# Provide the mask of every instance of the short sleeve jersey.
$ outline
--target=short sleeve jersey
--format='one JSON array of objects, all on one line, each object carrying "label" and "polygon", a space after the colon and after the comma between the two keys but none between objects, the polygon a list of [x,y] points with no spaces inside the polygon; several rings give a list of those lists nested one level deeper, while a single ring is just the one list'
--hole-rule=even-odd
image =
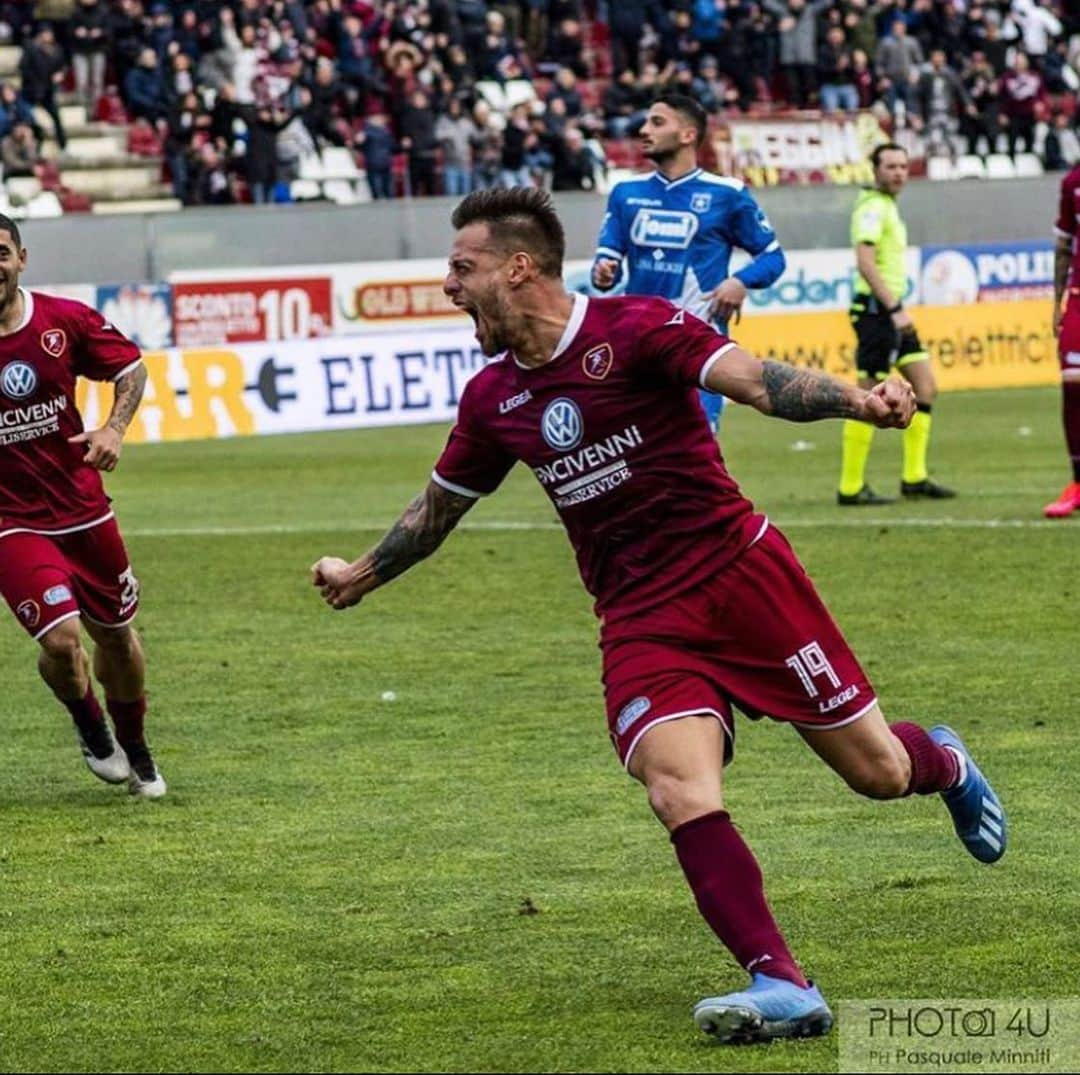
[{"label": "short sleeve jersey", "polygon": [[1070,170],[1062,180],[1060,187],[1059,208],[1054,230],[1057,237],[1070,240],[1072,244],[1072,252],[1068,280],[1070,286],[1075,287],[1080,286],[1080,245],[1076,241],[1080,216],[1080,164]]},{"label": "short sleeve jersey", "polygon": [[627,294],[662,296],[708,321],[711,293],[728,276],[732,248],[741,248],[753,256],[781,248],[767,217],[741,180],[712,174],[699,168],[678,179],[670,180],[659,172],[618,182],[611,191],[599,235],[596,257],[627,261]]},{"label": "short sleeve jersey", "polygon": [[[851,242],[856,246],[865,242],[875,247],[875,263],[886,285],[895,296],[902,299],[907,289],[906,253],[907,245],[907,230],[899,212],[896,199],[875,189],[860,191],[853,210],[851,226]],[[872,289],[860,273],[856,275],[855,291],[860,294],[870,294]]]},{"label": "short sleeve jersey", "polygon": [[757,539],[765,524],[727,472],[714,437],[701,415],[697,392],[713,363],[722,361],[735,344],[698,319],[663,299],[649,297],[587,298],[577,294],[571,319],[553,358],[540,368],[524,368],[509,354],[488,365],[468,383],[460,403],[458,421],[435,468],[434,481],[466,497],[492,494],[518,459],[530,466],[567,529],[585,586],[593,596],[597,613],[611,621],[653,605],[712,575]]},{"label": "short sleeve jersey", "polygon": [[110,510],[99,472],[83,462],[86,445],[68,443],[68,438],[83,432],[83,423],[76,408],[75,389],[77,376],[103,381],[115,380],[139,364],[140,352],[136,345],[85,304],[23,289],[26,312],[18,330],[0,337],[0,515],[0,534],[15,528],[51,532],[78,529],[106,517]]}]

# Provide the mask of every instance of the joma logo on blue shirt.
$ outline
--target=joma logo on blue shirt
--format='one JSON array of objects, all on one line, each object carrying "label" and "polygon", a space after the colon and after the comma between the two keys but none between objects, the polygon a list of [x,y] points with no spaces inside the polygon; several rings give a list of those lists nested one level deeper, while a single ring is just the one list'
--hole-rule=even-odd
[{"label": "joma logo on blue shirt", "polygon": [[631,231],[631,238],[634,244],[669,249],[687,249],[696,234],[699,224],[699,219],[694,213],[685,211],[646,209],[640,209],[635,216]]}]

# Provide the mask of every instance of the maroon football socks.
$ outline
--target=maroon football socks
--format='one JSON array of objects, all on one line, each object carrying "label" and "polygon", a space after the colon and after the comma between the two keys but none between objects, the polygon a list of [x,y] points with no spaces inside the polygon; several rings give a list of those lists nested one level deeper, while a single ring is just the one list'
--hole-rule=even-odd
[{"label": "maroon football socks", "polygon": [[688,881],[702,916],[744,969],[791,981],[802,988],[807,984],[774,919],[765,897],[761,871],[751,851],[736,829],[727,811],[719,810],[693,819],[677,827],[671,835],[678,859]]},{"label": "maroon football socks", "polygon": [[961,773],[959,758],[955,752],[933,740],[926,731],[916,724],[908,722],[890,724],[890,731],[899,739],[909,756],[911,763],[911,778],[905,794],[916,794],[925,795],[943,791],[955,786],[959,781]]},{"label": "maroon football socks", "polygon": [[76,726],[84,736],[89,736],[104,724],[104,715],[94,693],[92,686],[88,686],[86,694],[83,698],[75,700],[62,700],[63,705],[67,708]]},{"label": "maroon football socks", "polygon": [[126,752],[130,753],[130,748],[144,747],[144,720],[146,709],[146,701],[144,697],[134,701],[121,701],[106,698],[107,709],[113,720],[117,740]]},{"label": "maroon football socks", "polygon": [[1080,381],[1066,380],[1062,384],[1063,421],[1067,448],[1070,456],[1074,482],[1080,482]]}]

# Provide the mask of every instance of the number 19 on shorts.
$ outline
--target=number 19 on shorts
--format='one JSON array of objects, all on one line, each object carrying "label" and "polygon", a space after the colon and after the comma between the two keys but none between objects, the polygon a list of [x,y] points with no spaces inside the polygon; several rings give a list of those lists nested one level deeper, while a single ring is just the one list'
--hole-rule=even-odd
[{"label": "number 19 on shorts", "polygon": [[814,641],[802,647],[794,654],[785,659],[785,663],[799,678],[809,697],[814,698],[820,694],[814,679],[825,675],[834,689],[840,687],[840,680],[818,642]]}]

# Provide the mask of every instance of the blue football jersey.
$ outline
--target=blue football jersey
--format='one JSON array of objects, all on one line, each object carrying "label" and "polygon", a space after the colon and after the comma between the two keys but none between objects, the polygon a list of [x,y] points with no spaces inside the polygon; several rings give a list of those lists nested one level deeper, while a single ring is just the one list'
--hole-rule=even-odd
[{"label": "blue football jersey", "polygon": [[750,289],[768,287],[785,271],[784,253],[767,218],[742,181],[712,174],[699,168],[673,181],[657,172],[620,182],[611,190],[594,258],[610,258],[626,262],[625,292],[664,297],[709,322],[708,296],[729,274],[729,266],[733,247],[750,253],[752,260],[735,274]]}]

